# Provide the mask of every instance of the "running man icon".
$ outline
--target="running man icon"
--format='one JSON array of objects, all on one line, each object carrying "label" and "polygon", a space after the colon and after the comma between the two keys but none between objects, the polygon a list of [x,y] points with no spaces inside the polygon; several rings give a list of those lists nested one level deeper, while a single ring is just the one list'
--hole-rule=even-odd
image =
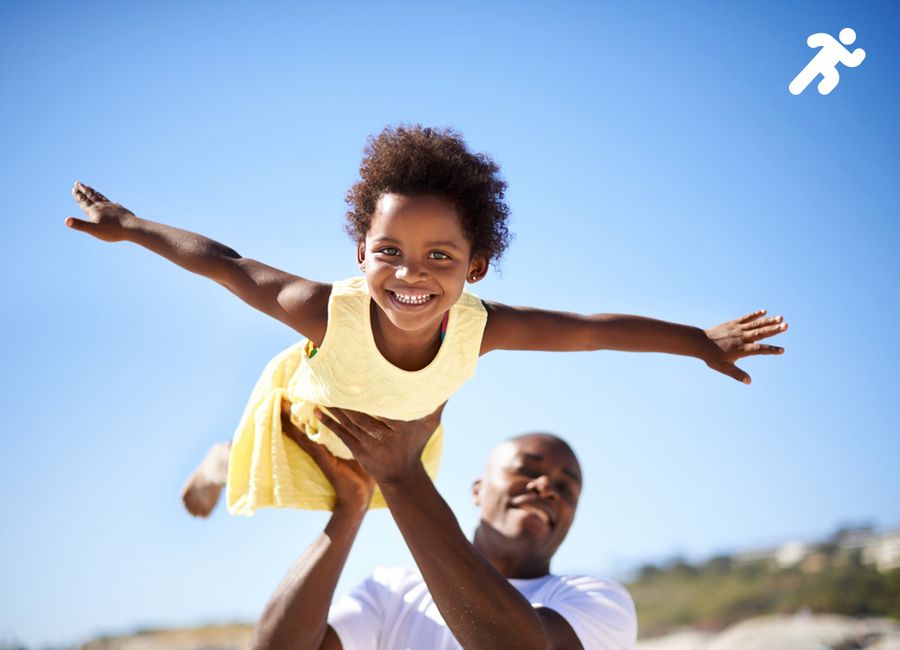
[{"label": "running man icon", "polygon": [[800,95],[807,87],[820,73],[823,77],[818,86],[819,94],[828,95],[837,85],[840,79],[839,73],[836,67],[839,62],[849,67],[858,67],[867,55],[862,48],[857,48],[852,53],[843,45],[851,45],[856,39],[856,34],[854,30],[848,27],[841,30],[839,34],[840,43],[827,33],[817,33],[808,37],[807,44],[810,48],[821,48],[815,56],[789,84],[789,91],[794,95]]}]

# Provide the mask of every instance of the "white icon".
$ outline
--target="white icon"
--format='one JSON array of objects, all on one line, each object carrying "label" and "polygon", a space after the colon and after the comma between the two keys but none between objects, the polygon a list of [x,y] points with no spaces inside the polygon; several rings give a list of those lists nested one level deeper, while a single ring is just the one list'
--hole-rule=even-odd
[{"label": "white icon", "polygon": [[810,48],[821,48],[815,56],[793,80],[789,86],[789,91],[794,95],[800,95],[807,87],[820,73],[823,77],[818,86],[819,94],[828,95],[837,85],[840,79],[839,73],[836,67],[839,62],[849,67],[858,67],[867,55],[862,48],[856,48],[852,53],[843,45],[851,45],[856,39],[856,34],[854,30],[848,27],[841,30],[839,34],[840,43],[827,33],[817,33],[808,37],[807,44]]}]

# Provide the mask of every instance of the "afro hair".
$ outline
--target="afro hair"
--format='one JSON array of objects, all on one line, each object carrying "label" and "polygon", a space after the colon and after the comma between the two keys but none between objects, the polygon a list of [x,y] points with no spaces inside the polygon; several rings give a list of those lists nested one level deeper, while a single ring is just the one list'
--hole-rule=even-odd
[{"label": "afro hair", "polygon": [[369,137],[360,168],[360,179],[347,191],[346,200],[350,207],[346,215],[346,232],[355,239],[362,242],[370,228],[377,202],[383,194],[394,193],[412,196],[435,195],[450,201],[460,216],[464,231],[471,245],[473,254],[481,254],[496,263],[508,245],[511,236],[507,227],[509,209],[503,200],[507,184],[499,175],[499,167],[488,155],[470,152],[460,134],[449,128],[430,128],[419,125],[402,125],[386,128],[378,135]]}]

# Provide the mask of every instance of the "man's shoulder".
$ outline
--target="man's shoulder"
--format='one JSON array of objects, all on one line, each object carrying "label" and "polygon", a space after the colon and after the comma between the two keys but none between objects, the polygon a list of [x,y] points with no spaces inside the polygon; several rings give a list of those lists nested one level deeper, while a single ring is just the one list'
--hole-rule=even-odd
[{"label": "man's shoulder", "polygon": [[553,575],[540,596],[541,604],[559,613],[571,626],[585,647],[622,648],[633,648],[637,633],[637,618],[634,603],[627,589],[619,583],[610,579],[577,574],[573,575]]},{"label": "man's shoulder", "polygon": [[600,578],[588,575],[580,574],[573,574],[559,575],[551,574],[557,583],[567,587],[581,591],[598,591],[622,594],[628,597],[628,591],[623,585],[614,580],[607,578]]},{"label": "man's shoulder", "polygon": [[616,581],[606,578],[598,578],[593,576],[581,574],[566,574],[562,575],[550,574],[539,586],[538,591],[548,596],[563,597],[587,596],[596,599],[613,601],[625,606],[633,608],[631,596],[625,587]]}]

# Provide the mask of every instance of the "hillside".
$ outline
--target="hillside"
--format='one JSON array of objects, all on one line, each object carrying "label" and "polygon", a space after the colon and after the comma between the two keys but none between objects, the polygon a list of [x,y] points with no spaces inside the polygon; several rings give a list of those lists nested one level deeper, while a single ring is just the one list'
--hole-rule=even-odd
[{"label": "hillside", "polygon": [[732,558],[714,558],[698,567],[678,560],[665,567],[646,566],[640,572],[639,577],[628,585],[637,607],[642,638],[656,637],[685,627],[713,631],[722,630],[744,619],[773,614],[791,615],[800,612],[815,614],[837,614],[854,617],[887,617],[900,620],[900,568],[881,573],[874,567],[851,561],[843,564],[817,566],[815,572],[799,566],[780,570],[762,562],[735,567]]}]

